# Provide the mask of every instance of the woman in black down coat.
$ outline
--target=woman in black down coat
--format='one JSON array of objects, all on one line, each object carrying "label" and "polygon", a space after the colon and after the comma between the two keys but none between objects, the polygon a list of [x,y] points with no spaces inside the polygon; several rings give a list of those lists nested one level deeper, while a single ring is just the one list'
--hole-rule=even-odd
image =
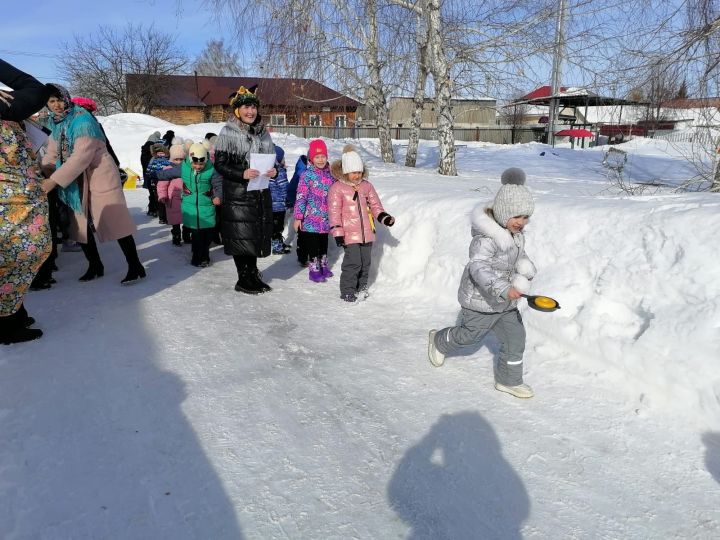
[{"label": "woman in black down coat", "polygon": [[[274,145],[258,113],[259,100],[253,90],[241,87],[229,97],[232,114],[218,136],[215,148],[215,168],[223,176],[223,197],[221,209],[221,230],[225,253],[233,256],[238,274],[235,290],[249,294],[264,293],[272,289],[263,281],[257,267],[257,257],[267,257],[271,251],[272,223],[272,203],[269,189],[247,191],[248,181],[259,176],[262,172],[249,168],[250,153],[274,154]],[[277,175],[277,170],[273,168],[263,173],[272,179]]]}]

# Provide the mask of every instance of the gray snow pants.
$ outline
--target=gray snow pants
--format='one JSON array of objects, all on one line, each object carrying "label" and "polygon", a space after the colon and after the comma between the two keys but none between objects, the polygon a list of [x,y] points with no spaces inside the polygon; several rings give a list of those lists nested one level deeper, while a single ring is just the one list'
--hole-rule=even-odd
[{"label": "gray snow pants", "polygon": [[498,361],[495,367],[495,380],[501,384],[511,386],[522,384],[523,380],[523,357],[526,335],[519,310],[515,309],[501,313],[484,313],[462,308],[459,326],[448,327],[438,331],[435,336],[435,346],[442,354],[449,355],[463,347],[480,343],[488,332],[492,331],[500,341],[500,349]]},{"label": "gray snow pants", "polygon": [[349,294],[353,294],[367,286],[369,270],[371,262],[371,256],[372,242],[362,244],[354,244],[346,245],[344,249],[344,258],[341,266],[340,287],[341,295]]}]

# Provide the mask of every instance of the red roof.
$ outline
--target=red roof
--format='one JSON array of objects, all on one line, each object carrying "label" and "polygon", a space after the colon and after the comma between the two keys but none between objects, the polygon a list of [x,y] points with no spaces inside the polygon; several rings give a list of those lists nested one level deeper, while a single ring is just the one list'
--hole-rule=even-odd
[{"label": "red roof", "polygon": [[[168,90],[160,97],[158,105],[165,106],[197,106],[228,105],[230,95],[241,86],[250,87],[258,85],[256,92],[262,105],[298,108],[310,108],[317,109],[321,107],[342,108],[357,108],[361,103],[311,79],[275,78],[240,77],[190,76],[168,76]],[[139,75],[127,75],[128,87],[140,83]]]},{"label": "red roof", "polygon": [[691,108],[720,107],[720,98],[716,97],[709,97],[705,98],[678,98],[665,101],[661,104],[663,107],[684,109]]},{"label": "red roof", "polygon": [[[549,98],[552,94],[552,89],[550,85],[546,85],[538,88],[517,100],[515,101],[523,101],[536,99],[541,98]],[[567,89],[567,87],[560,87],[558,92],[565,92]]]}]

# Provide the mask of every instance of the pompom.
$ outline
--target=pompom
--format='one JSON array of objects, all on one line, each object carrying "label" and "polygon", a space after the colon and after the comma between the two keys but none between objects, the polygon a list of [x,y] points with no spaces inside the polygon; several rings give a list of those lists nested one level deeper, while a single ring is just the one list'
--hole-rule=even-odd
[{"label": "pompom", "polygon": [[345,153],[352,151],[356,151],[356,150],[352,144],[346,144],[343,148],[342,152]]},{"label": "pompom", "polygon": [[523,185],[525,184],[526,176],[525,172],[521,169],[516,167],[512,167],[507,169],[502,173],[501,178],[501,182],[503,185],[508,184]]}]

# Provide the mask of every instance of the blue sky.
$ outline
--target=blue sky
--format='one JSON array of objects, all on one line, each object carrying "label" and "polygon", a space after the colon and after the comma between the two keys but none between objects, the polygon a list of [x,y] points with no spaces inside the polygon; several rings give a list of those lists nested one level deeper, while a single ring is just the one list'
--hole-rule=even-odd
[{"label": "blue sky", "polygon": [[58,55],[62,42],[72,42],[74,34],[90,34],[95,32],[99,26],[112,26],[122,29],[129,23],[149,25],[153,23],[156,28],[177,38],[177,45],[192,58],[202,50],[209,39],[224,38],[227,45],[232,43],[232,34],[226,25],[218,25],[201,0],[119,0],[112,2],[101,0],[91,5],[87,0],[67,0],[63,2],[41,0],[28,4],[14,0],[4,7],[0,57],[44,82],[61,81],[57,64],[63,60]]}]

